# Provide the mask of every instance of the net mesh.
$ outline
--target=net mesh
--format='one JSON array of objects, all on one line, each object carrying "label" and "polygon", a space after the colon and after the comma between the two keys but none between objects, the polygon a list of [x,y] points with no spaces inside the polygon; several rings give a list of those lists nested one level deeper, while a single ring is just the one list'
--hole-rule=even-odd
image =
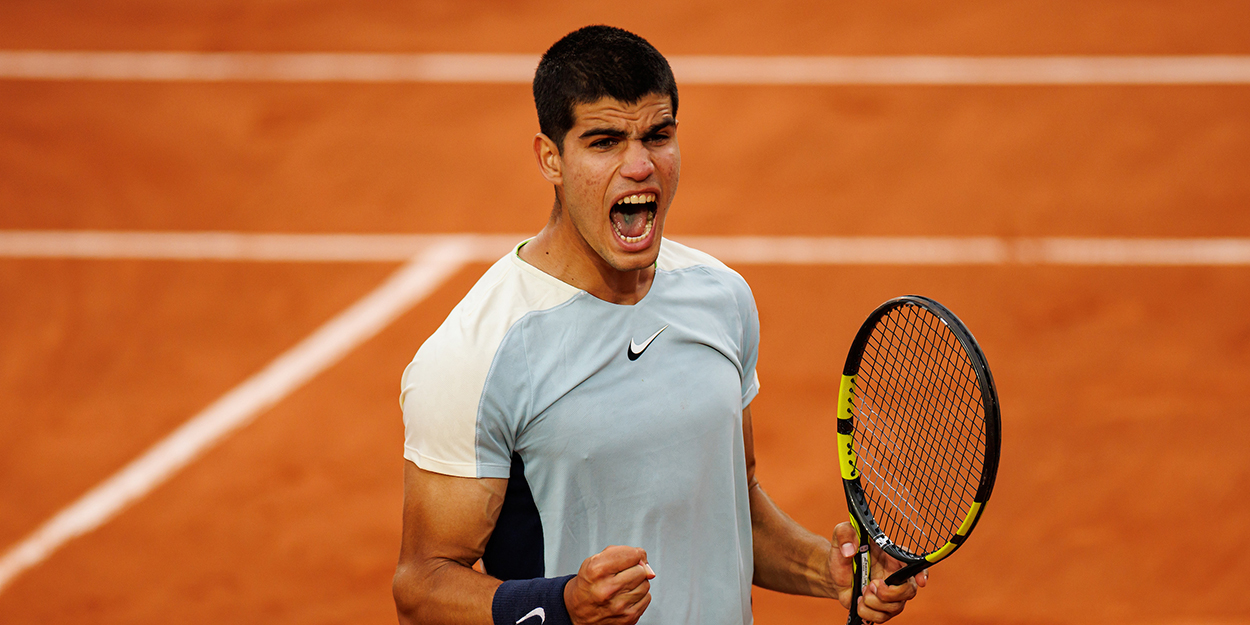
[{"label": "net mesh", "polygon": [[985,414],[976,373],[958,338],[939,316],[908,302],[890,311],[876,324],[865,347],[856,383],[854,441],[869,507],[885,535],[902,548],[920,557],[941,548],[960,526],[977,490],[985,461]]}]

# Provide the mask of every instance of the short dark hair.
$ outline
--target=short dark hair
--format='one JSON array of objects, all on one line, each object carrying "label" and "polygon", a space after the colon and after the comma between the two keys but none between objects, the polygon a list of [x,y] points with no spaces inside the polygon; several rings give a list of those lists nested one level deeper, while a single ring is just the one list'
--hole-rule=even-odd
[{"label": "short dark hair", "polygon": [[603,25],[586,26],[568,34],[550,47],[543,56],[537,68],[533,82],[533,91],[541,132],[554,141],[562,154],[564,137],[575,123],[573,107],[609,97],[630,105],[649,95],[658,94],[670,96],[673,115],[677,113],[678,97],[676,83],[667,60],[646,39],[622,29]]}]

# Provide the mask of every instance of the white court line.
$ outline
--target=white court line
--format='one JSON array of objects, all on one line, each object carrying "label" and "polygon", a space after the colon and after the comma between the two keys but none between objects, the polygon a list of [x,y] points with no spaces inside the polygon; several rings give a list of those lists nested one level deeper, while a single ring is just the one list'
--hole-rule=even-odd
[{"label": "white court line", "polygon": [[675,237],[679,240],[731,264],[861,265],[868,264],[895,265],[989,265],[1006,264],[1013,259],[1013,241],[991,237],[776,237],[740,236],[736,237]]},{"label": "white court line", "polygon": [[[899,237],[675,236],[677,240],[707,252],[730,264],[866,265],[941,265],[1182,266],[1250,266],[1250,238],[1103,238]],[[399,262],[433,244],[453,242],[467,250],[474,262],[492,262],[527,235],[442,234],[426,235],[356,234],[284,234],[213,232],[50,231],[0,231],[0,258],[57,258],[301,262]]]},{"label": "white court line", "polygon": [[130,504],[151,491],[227,435],[244,425],[329,367],[431,293],[477,253],[469,242],[450,239],[433,244],[398,270],[380,286],[200,412],[159,443],[61,511],[0,557],[0,591],[20,573],[40,563],[69,540],[98,528]]},{"label": "white court line", "polygon": [[488,256],[493,260],[525,236],[519,235],[320,234],[209,232],[96,231],[46,231],[0,230],[0,257],[33,258],[132,259],[300,262],[401,262],[433,244],[454,241],[474,251],[476,259]]},{"label": "white court line", "polygon": [[1033,238],[963,237],[764,237],[743,236],[739,237],[676,237],[731,264],[863,265],[1051,265],[1078,266],[1250,266],[1250,238],[1090,238],[1068,237]]},{"label": "white court line", "polygon": [[[1121,56],[674,56],[668,57],[679,84],[764,85],[1078,85],[1109,84],[1174,85],[1183,84],[1250,84],[1250,55]],[[423,54],[333,53],[163,52],[0,50],[0,79],[71,81],[326,82],[378,83],[473,83],[528,84],[532,80],[538,54],[427,53]]]},{"label": "white court line", "polygon": [[1087,85],[1245,84],[1250,83],[1250,56],[1043,56],[1021,57],[917,56],[739,57],[692,56],[673,58],[671,63],[679,84],[800,85]]},{"label": "white court line", "polygon": [[1036,240],[1021,247],[1018,253],[1022,259],[1037,258],[1048,264],[1063,265],[1091,265],[1114,266],[1150,265],[1160,266],[1203,265],[1250,265],[1250,239],[1224,238],[1198,239],[1128,239],[1122,238],[1104,239],[1052,238]]}]

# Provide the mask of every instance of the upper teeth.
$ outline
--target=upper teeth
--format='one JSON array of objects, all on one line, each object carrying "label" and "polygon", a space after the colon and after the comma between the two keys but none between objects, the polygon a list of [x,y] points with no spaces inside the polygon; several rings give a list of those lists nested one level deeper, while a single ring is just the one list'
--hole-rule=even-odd
[{"label": "upper teeth", "polygon": [[617,204],[638,204],[656,202],[656,195],[652,193],[641,193],[627,196],[618,201]]}]

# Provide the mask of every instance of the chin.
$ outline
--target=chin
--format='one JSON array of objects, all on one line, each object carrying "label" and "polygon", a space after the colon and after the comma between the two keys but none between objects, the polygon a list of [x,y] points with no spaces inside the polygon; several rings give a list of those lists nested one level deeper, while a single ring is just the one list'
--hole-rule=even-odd
[{"label": "chin", "polygon": [[609,255],[604,255],[604,260],[614,269],[621,272],[643,270],[654,265],[659,255],[661,238],[657,237],[646,249],[631,251],[623,251],[619,249],[612,250]]}]

